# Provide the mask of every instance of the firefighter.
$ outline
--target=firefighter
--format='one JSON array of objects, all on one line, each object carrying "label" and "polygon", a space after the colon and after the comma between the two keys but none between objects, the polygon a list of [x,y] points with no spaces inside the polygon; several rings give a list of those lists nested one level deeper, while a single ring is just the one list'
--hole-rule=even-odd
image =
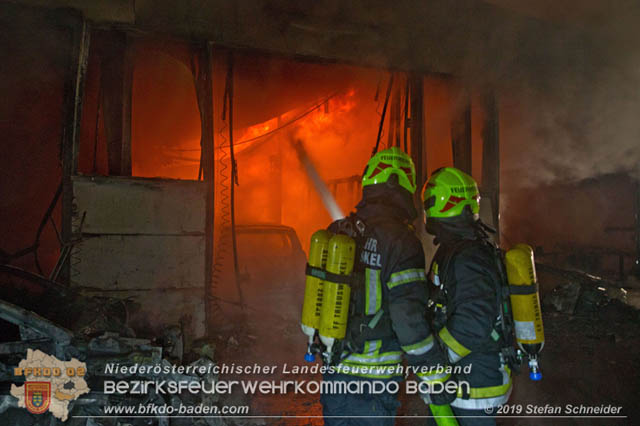
[{"label": "firefighter", "polygon": [[[436,342],[425,316],[428,299],[423,248],[411,224],[417,216],[413,198],[416,188],[414,164],[409,156],[396,146],[377,153],[369,160],[362,179],[363,193],[355,213],[330,225],[330,232],[350,235],[356,242],[357,252],[354,270],[357,278],[352,286],[350,311],[346,338],[341,347],[337,370],[324,375],[324,380],[333,382],[368,381],[399,382],[402,378],[400,366],[404,355],[409,365],[433,367],[431,371],[419,375],[419,380],[444,383],[452,377],[442,369],[447,365],[444,353]],[[321,398],[326,426],[392,425],[399,404],[396,393],[386,392],[380,394],[350,392],[346,393],[324,393]],[[431,399],[437,404],[446,404],[456,397],[449,394],[434,394]]]},{"label": "firefighter", "polygon": [[425,185],[423,196],[427,232],[435,237],[434,242],[438,247],[428,274],[431,298],[433,302],[432,325],[445,351],[450,364],[470,368],[469,373],[455,378],[458,382],[465,380],[469,386],[459,386],[455,399],[451,405],[460,425],[495,425],[495,414],[497,407],[507,402],[512,389],[511,371],[500,351],[509,339],[500,323],[502,311],[499,302],[501,283],[495,249],[489,241],[488,227],[479,220],[479,193],[477,185],[472,177],[455,168],[447,167],[434,171]]}]

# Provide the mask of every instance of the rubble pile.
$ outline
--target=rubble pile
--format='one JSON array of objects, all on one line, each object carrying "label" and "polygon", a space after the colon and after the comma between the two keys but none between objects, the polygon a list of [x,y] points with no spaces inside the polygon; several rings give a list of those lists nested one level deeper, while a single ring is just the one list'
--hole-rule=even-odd
[{"label": "rubble pile", "polygon": [[594,314],[604,310],[613,310],[627,316],[634,317],[640,312],[635,304],[638,288],[626,285],[633,280],[628,280],[623,283],[607,280],[593,275],[578,271],[562,269],[537,263],[538,272],[543,274],[545,283],[553,286],[552,290],[547,293],[543,300],[543,307],[548,311],[553,311],[573,315],[583,315]]},{"label": "rubble pile", "polygon": [[[49,426],[63,424],[49,415],[33,415],[18,406],[18,401],[8,391],[11,384],[20,385],[24,378],[14,376],[14,369],[29,350],[40,350],[61,359],[75,358],[87,365],[86,381],[92,391],[69,404],[70,415],[64,426],[224,426],[265,424],[262,420],[208,416],[199,418],[143,417],[106,417],[102,407],[150,405],[198,406],[250,405],[247,395],[223,395],[201,392],[193,394],[187,391],[176,394],[159,394],[153,390],[135,395],[104,392],[104,381],[129,380],[141,380],[158,381],[167,380],[214,383],[220,379],[211,372],[193,375],[140,373],[132,376],[109,372],[107,365],[131,366],[136,365],[158,365],[169,369],[173,366],[205,367],[203,371],[214,364],[216,340],[204,338],[195,341],[187,348],[180,325],[168,326],[161,335],[154,337],[137,337],[134,325],[128,324],[127,301],[102,297],[86,297],[66,289],[51,296],[56,302],[42,305],[41,296],[30,298],[23,292],[19,295],[12,286],[14,294],[1,294],[12,301],[0,300],[0,322],[7,331],[2,333],[3,338],[0,346],[0,424],[19,426]],[[33,311],[23,306],[40,307],[46,314],[62,321],[64,326]],[[10,286],[2,286],[6,291]]]},{"label": "rubble pile", "polygon": [[640,353],[636,343],[640,340],[640,311],[635,304],[637,289],[618,282],[606,280],[596,276],[577,271],[569,271],[538,264],[538,271],[542,273],[547,284],[553,284],[554,288],[544,296],[542,305],[545,316],[545,333],[565,342],[574,342],[576,347],[582,347],[587,353],[595,350],[595,344],[605,344],[625,353]]}]

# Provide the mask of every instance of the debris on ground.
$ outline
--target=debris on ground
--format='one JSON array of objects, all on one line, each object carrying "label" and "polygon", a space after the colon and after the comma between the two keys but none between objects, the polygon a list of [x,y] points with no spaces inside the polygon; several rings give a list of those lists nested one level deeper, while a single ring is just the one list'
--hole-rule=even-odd
[{"label": "debris on ground", "polygon": [[620,306],[622,310],[636,310],[635,300],[638,296],[636,289],[628,289],[624,287],[625,283],[630,282],[629,278],[623,283],[604,279],[581,271],[567,270],[547,265],[537,264],[537,269],[545,274],[546,286],[552,288],[542,300],[543,309],[568,314],[583,314],[596,312],[608,305]]},{"label": "debris on ground", "polygon": [[[207,426],[256,425],[265,424],[263,420],[215,417],[191,418],[126,418],[92,418],[88,416],[104,416],[103,406],[137,406],[151,404],[178,407],[183,405],[193,407],[201,405],[207,407],[233,405],[250,406],[250,395],[240,394],[224,395],[202,392],[194,394],[187,391],[174,395],[156,393],[151,387],[147,393],[121,395],[104,393],[104,382],[108,380],[129,380],[174,381],[215,383],[221,379],[211,369],[215,364],[216,347],[236,348],[241,344],[234,335],[197,339],[187,346],[180,324],[166,327],[158,336],[139,337],[144,335],[130,325],[126,300],[103,297],[86,297],[70,290],[55,295],[56,303],[42,304],[38,297],[30,298],[18,292],[4,292],[0,298],[0,323],[3,338],[0,344],[0,386],[7,390],[12,384],[21,385],[21,381],[12,373],[29,349],[38,350],[64,360],[75,358],[87,365],[86,380],[91,392],[69,402],[69,420],[63,426]],[[63,425],[50,415],[34,416],[18,405],[18,400],[7,392],[0,396],[0,423],[18,426],[42,426]],[[159,374],[142,372],[131,375],[105,369],[108,364],[131,366],[137,364],[156,365],[168,369]],[[174,373],[171,366],[203,367],[205,373],[189,375]],[[57,286],[43,278],[42,285]],[[63,326],[50,318],[62,319]],[[35,312],[32,307],[41,308],[42,314]]]}]

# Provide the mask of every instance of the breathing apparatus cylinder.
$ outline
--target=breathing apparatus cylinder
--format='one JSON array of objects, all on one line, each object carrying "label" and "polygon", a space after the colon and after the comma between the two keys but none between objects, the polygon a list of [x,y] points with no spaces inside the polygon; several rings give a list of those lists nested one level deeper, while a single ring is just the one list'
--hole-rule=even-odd
[{"label": "breathing apparatus cylinder", "polygon": [[309,252],[308,265],[312,268],[308,268],[306,277],[304,298],[301,319],[301,327],[303,332],[308,338],[307,351],[304,360],[310,362],[316,361],[311,349],[314,342],[315,334],[320,325],[320,318],[322,302],[323,286],[323,282],[321,278],[313,274],[314,268],[319,269],[324,269],[327,261],[328,245],[332,234],[328,231],[324,230],[317,230],[311,237]]},{"label": "breathing apparatus cylinder", "polygon": [[510,297],[515,327],[516,340],[521,350],[526,353],[529,359],[530,376],[531,380],[541,380],[542,376],[538,363],[538,356],[544,345],[544,333],[533,250],[528,244],[517,244],[505,254],[505,261],[508,281],[510,286]]},{"label": "breathing apparatus cylinder", "polygon": [[[333,346],[336,340],[344,339],[347,327],[351,289],[349,284],[342,282],[336,282],[328,278],[324,281],[323,288],[319,334],[321,342],[326,346],[326,354],[331,357]],[[351,275],[354,265],[356,246],[355,241],[347,235],[337,234],[329,239],[326,271],[331,274],[346,276]]]}]

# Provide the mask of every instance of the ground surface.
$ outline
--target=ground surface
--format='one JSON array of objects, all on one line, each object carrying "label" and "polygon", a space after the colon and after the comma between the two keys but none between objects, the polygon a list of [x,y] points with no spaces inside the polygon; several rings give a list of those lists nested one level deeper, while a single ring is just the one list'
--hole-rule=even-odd
[{"label": "ground surface", "polygon": [[[544,315],[546,341],[541,362],[544,380],[537,382],[530,381],[526,369],[514,379],[514,391],[508,403],[513,406],[522,406],[525,411],[529,405],[538,407],[551,406],[564,408],[567,404],[591,406],[608,405],[622,406],[622,415],[628,415],[629,419],[547,418],[498,418],[498,425],[515,425],[519,426],[536,425],[627,425],[640,424],[640,410],[638,392],[640,388],[640,329],[637,313],[630,312],[628,317],[614,311],[615,306],[592,315],[577,316],[554,313]],[[408,401],[404,406],[405,414],[415,414],[423,409],[414,401]],[[399,420],[396,425],[414,425],[420,423]]]},{"label": "ground surface", "polygon": [[[640,365],[640,313],[615,302],[591,312],[572,315],[550,312],[544,314],[546,342],[541,361],[543,380],[539,382],[530,382],[526,368],[514,380],[514,391],[509,402],[512,406],[522,406],[523,412],[529,407],[559,407],[564,411],[567,404],[591,406],[608,405],[621,406],[623,415],[630,416],[626,419],[564,418],[498,418],[498,425],[520,426],[535,425],[625,425],[640,424]],[[253,337],[252,350],[248,352],[241,350],[242,342],[236,348],[232,346],[223,351],[225,356],[231,356],[236,363],[257,362],[263,364],[274,363],[305,364],[301,361],[305,341],[300,335],[296,322],[282,321],[278,326]],[[317,395],[298,395],[290,393],[285,395],[262,396],[257,394],[251,398],[251,411],[253,415],[321,416],[321,406]],[[401,395],[402,405],[399,412],[401,416],[425,415],[425,404],[415,396]],[[323,425],[322,419],[296,418],[265,418],[266,424],[282,426]],[[408,418],[397,418],[396,426],[425,424],[424,419]],[[317,376],[286,376],[286,379],[319,380]]]}]

